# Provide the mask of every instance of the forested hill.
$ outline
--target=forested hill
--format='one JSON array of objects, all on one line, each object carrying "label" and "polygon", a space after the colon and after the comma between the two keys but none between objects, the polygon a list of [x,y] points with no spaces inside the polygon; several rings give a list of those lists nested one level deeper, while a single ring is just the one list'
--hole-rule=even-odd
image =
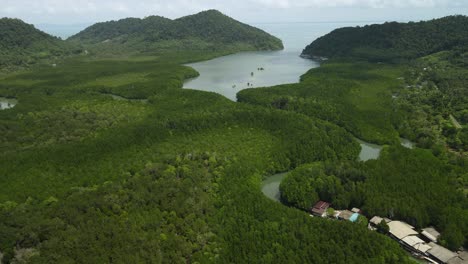
[{"label": "forested hill", "polygon": [[261,30],[235,20],[215,10],[208,10],[197,14],[183,17],[173,20],[157,16],[151,16],[143,19],[135,18],[128,18],[117,21],[98,23],[69,38],[70,41],[93,46],[101,46],[140,52],[179,48],[195,50],[223,50],[230,49],[234,51],[247,50],[277,50],[283,48],[281,40]]},{"label": "forested hill", "polygon": [[467,47],[468,43],[468,16],[449,16],[442,18],[428,21],[418,22],[402,23],[392,22],[379,25],[369,25],[362,27],[349,27],[337,29],[326,35],[316,40],[304,49],[303,55],[310,56],[317,56],[331,58],[357,58],[366,59],[372,61],[391,61],[405,59],[413,59],[441,51]]},{"label": "forested hill", "polygon": [[34,63],[43,59],[51,59],[68,54],[81,52],[80,50],[73,45],[71,45],[60,39],[49,35],[37,29],[32,25],[26,23],[18,19],[6,18],[0,18],[0,66],[2,70],[6,68],[23,66]]}]

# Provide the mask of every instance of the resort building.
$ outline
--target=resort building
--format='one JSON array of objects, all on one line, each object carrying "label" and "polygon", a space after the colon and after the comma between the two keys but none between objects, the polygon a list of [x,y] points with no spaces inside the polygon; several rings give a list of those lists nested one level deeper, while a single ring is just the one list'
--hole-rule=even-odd
[{"label": "resort building", "polygon": [[439,245],[432,242],[428,244],[431,246],[431,249],[427,251],[429,255],[441,263],[453,263],[459,259],[457,254]]},{"label": "resort building", "polygon": [[312,215],[322,217],[326,217],[327,215],[327,210],[330,206],[330,204],[326,202],[322,201],[318,201],[311,209],[311,211]]},{"label": "resort building", "polygon": [[418,235],[418,232],[415,231],[413,227],[406,223],[399,221],[392,221],[388,223],[389,229],[389,233],[394,237],[399,240],[401,240],[406,237],[409,236],[414,235]]},{"label": "resort building", "polygon": [[352,222],[356,222],[359,216],[359,214],[348,210],[344,210],[338,215],[338,219],[343,220],[351,221]]},{"label": "resort building", "polygon": [[437,243],[439,236],[440,238],[440,233],[432,227],[430,227],[422,229],[421,235],[425,238],[431,242]]},{"label": "resort building", "polygon": [[411,235],[412,236],[408,236],[402,239],[402,241],[405,245],[405,246],[409,247],[411,251],[426,255],[427,255],[427,251],[429,251],[432,247],[427,244],[417,236]]},{"label": "resort building", "polygon": [[387,218],[382,218],[378,216],[374,216],[374,217],[370,219],[369,224],[375,227],[379,224],[380,224],[382,220],[386,220],[385,221],[387,224],[392,221],[391,220]]}]

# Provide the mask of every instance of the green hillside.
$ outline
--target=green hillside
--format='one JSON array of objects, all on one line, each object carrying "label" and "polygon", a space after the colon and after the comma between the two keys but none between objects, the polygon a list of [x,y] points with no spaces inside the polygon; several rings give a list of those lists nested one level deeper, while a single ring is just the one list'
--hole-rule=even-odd
[{"label": "green hillside", "polygon": [[331,58],[358,58],[373,61],[392,61],[404,59],[413,59],[441,51],[467,47],[468,43],[468,17],[464,16],[449,16],[440,19],[430,20],[430,21],[403,23],[392,22],[379,25],[369,25],[362,27],[349,27],[337,29],[326,35],[316,40],[304,49],[303,55],[308,56],[317,56]]},{"label": "green hillside", "polygon": [[143,19],[135,18],[128,18],[117,21],[98,23],[69,38],[70,42],[79,43],[103,50],[111,48],[115,52],[121,51],[130,52],[151,52],[163,50],[185,49],[219,51],[264,50],[277,50],[283,48],[281,40],[261,30],[237,21],[215,10],[210,10],[173,20],[157,16],[151,16]]},{"label": "green hillside", "polygon": [[32,25],[26,23],[18,19],[4,18],[0,18],[0,66],[2,70],[12,68],[25,66],[36,63],[42,60],[50,60],[75,53],[80,53],[80,49],[75,46],[65,42],[58,38],[49,35],[37,29]]}]

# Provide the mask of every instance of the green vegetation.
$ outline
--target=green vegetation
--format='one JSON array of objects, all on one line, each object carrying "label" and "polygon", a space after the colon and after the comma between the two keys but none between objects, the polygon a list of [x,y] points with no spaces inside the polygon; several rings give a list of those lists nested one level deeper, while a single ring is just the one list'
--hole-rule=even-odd
[{"label": "green vegetation", "polygon": [[363,59],[375,62],[393,62],[404,60],[413,59],[432,54],[437,52],[459,48],[465,48],[468,44],[468,35],[466,28],[468,25],[468,17],[464,16],[450,16],[442,18],[428,21],[404,23],[391,22],[380,25],[369,25],[362,27],[350,27],[337,29],[326,35],[318,39],[304,49],[303,55],[308,56],[316,56],[332,58],[346,58]]},{"label": "green vegetation", "polygon": [[[0,197],[0,248],[6,262],[18,261],[20,256],[32,263],[99,262],[137,263],[142,262],[169,263],[197,262],[201,263],[290,262],[302,263],[351,262],[405,263],[407,258],[404,252],[390,239],[348,223],[325,222],[271,201],[262,194],[259,187],[263,175],[290,169],[304,163],[329,160],[356,160],[358,143],[345,130],[328,122],[295,113],[236,103],[212,93],[180,89],[183,79],[197,75],[192,69],[179,65],[186,62],[182,58],[202,58],[213,54],[190,55],[186,53],[150,59],[142,58],[130,60],[69,60],[60,68],[43,67],[30,72],[3,77],[0,88],[0,94],[18,98],[19,104],[11,109],[0,111],[0,170],[2,190]],[[148,101],[114,100],[109,93]]]},{"label": "green vegetation", "polygon": [[151,16],[143,19],[133,18],[128,18],[117,21],[113,21],[96,24],[69,38],[70,42],[82,44],[99,54],[106,53],[160,53],[166,50],[201,50],[210,52],[217,51],[223,51],[228,53],[252,50],[277,50],[283,48],[281,40],[261,30],[237,21],[215,10],[208,10],[197,14],[183,17],[173,20],[157,16]]},{"label": "green vegetation", "polygon": [[[267,88],[242,90],[238,95],[239,102],[303,114],[312,118],[317,118],[339,125],[359,138],[376,143],[386,144],[379,159],[362,163],[356,161],[322,162],[300,166],[288,175],[280,186],[283,202],[306,211],[318,200],[328,201],[337,209],[356,207],[362,208],[368,217],[378,215],[403,220],[417,227],[433,225],[442,231],[441,243],[453,250],[468,245],[468,189],[466,169],[468,162],[466,157],[467,143],[465,115],[468,106],[466,84],[467,68],[466,33],[462,29],[467,23],[466,17],[456,16],[427,22],[404,24],[390,23],[359,28],[340,29],[312,43],[304,52],[308,55],[329,56],[333,59],[322,64],[320,68],[311,70],[302,76],[300,83]],[[421,149],[412,150],[401,147],[399,140],[401,136],[413,140]],[[394,64],[386,64],[381,62],[390,60]],[[414,47],[402,44],[415,43]],[[358,61],[351,62],[352,57]]]},{"label": "green vegetation", "polygon": [[420,146],[433,149],[438,153],[446,146],[458,152],[468,152],[468,96],[467,81],[468,72],[466,59],[468,54],[459,50],[443,52],[427,56],[414,62],[412,66],[404,75],[406,84],[405,89],[399,91],[395,101],[398,109],[404,113],[405,120],[399,124],[398,128],[404,136],[418,142]]},{"label": "green vegetation", "polygon": [[402,88],[403,81],[396,79],[404,73],[404,67],[382,64],[334,62],[324,64],[319,68],[313,69],[301,77],[301,82],[297,84],[276,86],[271,88],[247,89],[237,94],[238,101],[301,113],[311,117],[315,117],[332,122],[345,128],[357,137],[369,141],[381,144],[398,141],[398,134],[393,125],[399,118],[399,114],[388,110],[392,108],[392,90],[397,90]]},{"label": "green vegetation", "polygon": [[387,223],[383,218],[377,226],[377,231],[381,233],[386,234],[389,232],[389,227]]},{"label": "green vegetation", "polygon": [[298,208],[306,210],[319,200],[330,201],[335,208],[342,209],[354,207],[362,208],[365,214],[370,217],[377,215],[403,220],[419,228],[434,225],[440,229],[444,235],[442,242],[454,250],[467,243],[468,225],[468,198],[463,194],[456,176],[463,173],[466,164],[456,165],[449,165],[434,156],[430,151],[419,149],[412,150],[399,146],[397,147],[386,147],[378,160],[361,163],[356,161],[340,163],[333,162],[319,163],[301,166],[290,173],[280,185],[282,198],[287,203]]},{"label": "green vegetation", "polygon": [[[3,76],[0,80],[0,96],[17,98],[19,103],[13,108],[0,111],[0,238],[0,248],[5,262],[60,263],[189,263],[410,263],[408,257],[396,242],[365,227],[367,219],[360,217],[357,224],[312,218],[303,212],[271,201],[262,194],[259,187],[264,176],[293,169],[281,185],[282,199],[291,206],[306,210],[319,199],[330,201],[335,208],[361,207],[367,216],[378,215],[404,220],[418,227],[433,225],[442,231],[441,244],[453,249],[468,243],[467,159],[444,149],[445,144],[455,150],[464,150],[465,109],[464,88],[465,50],[457,49],[428,56],[407,64],[380,64],[334,60],[303,75],[300,83],[269,88],[244,90],[238,96],[240,103],[235,103],[217,94],[181,89],[184,80],[198,75],[196,71],[182,64],[240,50],[276,49],[282,46],[278,40],[228,18],[216,11],[207,11],[196,15],[173,20],[155,17],[97,24],[74,37],[69,42],[82,43],[98,55],[125,54],[128,58],[97,59],[100,56],[67,58],[60,67],[39,66],[31,71]],[[359,149],[354,136],[373,142],[386,144],[378,161],[356,162]],[[454,129],[431,127],[434,141],[425,140],[428,134],[418,131],[418,122],[452,125]],[[399,145],[399,135],[405,135],[427,149],[405,149]],[[422,117],[411,123],[413,113],[421,113]],[[439,48],[428,47],[425,53]],[[465,17],[453,17],[457,22]],[[438,112],[442,118],[432,118]],[[192,51],[183,50],[188,44]],[[382,224],[381,233],[388,229]]]},{"label": "green vegetation", "polygon": [[82,51],[78,46],[67,43],[58,38],[53,37],[43,32],[38,30],[32,25],[27,24],[18,19],[0,18],[0,72],[15,70],[40,62],[56,63],[57,60],[65,56],[78,54]]}]

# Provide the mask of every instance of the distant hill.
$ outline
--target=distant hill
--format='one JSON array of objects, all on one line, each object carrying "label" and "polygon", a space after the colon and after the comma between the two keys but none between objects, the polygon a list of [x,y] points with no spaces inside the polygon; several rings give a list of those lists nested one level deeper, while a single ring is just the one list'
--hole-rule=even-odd
[{"label": "distant hill", "polygon": [[378,61],[386,61],[417,58],[441,51],[461,48],[465,48],[468,44],[468,17],[464,16],[449,16],[440,19],[430,20],[430,21],[403,23],[392,22],[379,25],[370,25],[362,27],[349,27],[337,29],[326,35],[318,39],[304,49],[303,55],[308,56],[315,56],[331,58],[359,58]]},{"label": "distant hill", "polygon": [[281,40],[261,30],[237,21],[215,10],[210,10],[173,20],[157,16],[151,16],[143,19],[135,18],[128,18],[117,21],[98,23],[67,39],[71,42],[79,43],[88,46],[101,47],[111,47],[128,51],[148,52],[157,50],[174,49],[211,50],[231,50],[235,51],[246,50],[277,50],[283,48]]},{"label": "distant hill", "polygon": [[32,25],[26,23],[18,19],[4,18],[0,18],[0,66],[2,69],[20,67],[29,65],[45,59],[52,59],[71,54],[80,52],[80,49],[58,38],[49,35],[37,29]]}]

